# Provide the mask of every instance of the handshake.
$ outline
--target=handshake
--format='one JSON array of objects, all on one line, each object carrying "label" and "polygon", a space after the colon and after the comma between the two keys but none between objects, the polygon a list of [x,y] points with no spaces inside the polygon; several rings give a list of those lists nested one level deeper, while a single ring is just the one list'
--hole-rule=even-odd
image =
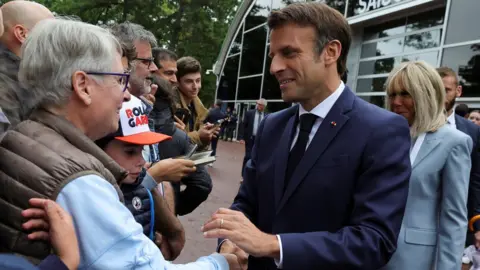
[{"label": "handshake", "polygon": [[221,244],[221,245],[218,251],[220,254],[224,256],[227,261],[229,265],[229,269],[232,270],[244,270],[248,269],[248,256],[250,256],[232,242],[229,240],[224,240]]}]

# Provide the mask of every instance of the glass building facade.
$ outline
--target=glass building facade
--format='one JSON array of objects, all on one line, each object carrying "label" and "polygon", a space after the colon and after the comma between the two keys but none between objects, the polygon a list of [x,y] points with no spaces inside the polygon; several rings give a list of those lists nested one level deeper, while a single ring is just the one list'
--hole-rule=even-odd
[{"label": "glass building facade", "polygon": [[[325,3],[344,14],[352,28],[353,40],[348,57],[347,65],[348,73],[346,84],[360,97],[383,108],[385,99],[384,84],[389,73],[394,66],[404,61],[423,60],[436,67],[445,66],[453,68],[458,74],[460,83],[463,87],[463,95],[456,103],[465,103],[471,108],[480,108],[480,26],[480,18],[477,14],[480,9],[480,0],[316,0]],[[256,99],[263,98],[268,100],[267,111],[272,112],[292,106],[282,101],[278,83],[269,72],[270,60],[268,56],[269,48],[269,30],[266,24],[268,14],[273,10],[281,8],[295,1],[283,0],[245,0],[237,14],[237,21],[231,27],[215,66],[217,77],[216,97],[225,101],[229,107],[236,108],[241,120],[246,110],[254,108]]]}]

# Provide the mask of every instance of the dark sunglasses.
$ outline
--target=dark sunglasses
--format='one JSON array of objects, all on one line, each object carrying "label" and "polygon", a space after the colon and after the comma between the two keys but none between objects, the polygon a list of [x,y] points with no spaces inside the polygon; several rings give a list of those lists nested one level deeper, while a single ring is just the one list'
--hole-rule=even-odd
[{"label": "dark sunglasses", "polygon": [[87,72],[85,73],[90,75],[105,76],[109,76],[107,75],[114,76],[119,76],[120,78],[118,82],[121,86],[123,86],[122,92],[124,92],[127,90],[128,86],[129,79],[130,75],[129,73],[120,73],[102,72]]}]

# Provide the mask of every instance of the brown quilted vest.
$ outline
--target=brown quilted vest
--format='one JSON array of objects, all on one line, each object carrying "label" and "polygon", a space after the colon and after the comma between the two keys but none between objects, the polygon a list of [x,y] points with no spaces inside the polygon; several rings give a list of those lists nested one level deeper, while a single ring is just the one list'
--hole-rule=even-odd
[{"label": "brown quilted vest", "polygon": [[14,253],[23,256],[35,263],[49,255],[51,251],[50,244],[38,241],[33,242],[27,239],[28,232],[24,231],[21,226],[25,220],[21,215],[21,211],[29,207],[28,200],[35,197],[49,198],[55,200],[62,188],[71,181],[81,176],[95,174],[105,179],[115,187],[122,202],[123,196],[117,183],[125,178],[127,173],[78,129],[65,119],[43,110],[36,110],[28,120],[21,123],[14,129],[7,132],[0,143],[0,252]]}]

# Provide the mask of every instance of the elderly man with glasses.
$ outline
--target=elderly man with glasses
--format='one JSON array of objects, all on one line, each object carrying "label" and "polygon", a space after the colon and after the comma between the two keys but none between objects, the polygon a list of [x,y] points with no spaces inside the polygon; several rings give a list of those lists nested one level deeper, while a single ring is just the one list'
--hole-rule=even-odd
[{"label": "elderly man with glasses", "polygon": [[245,144],[245,155],[243,160],[242,169],[242,176],[243,178],[243,173],[246,162],[251,158],[251,154],[257,130],[262,120],[265,118],[266,114],[264,111],[267,104],[266,100],[262,98],[256,102],[256,109],[253,109],[246,112],[243,121],[243,138],[240,142]]},{"label": "elderly man with glasses", "polygon": [[[0,191],[0,250],[4,252],[17,253],[36,261],[45,258],[50,252],[50,247],[44,242],[32,241],[27,235],[29,229],[48,228],[44,221],[35,219],[26,227],[22,227],[23,218],[20,211],[28,207],[28,200],[33,197],[41,197],[55,200],[72,216],[78,238],[81,258],[79,268],[100,269],[229,269],[229,261],[233,270],[238,264],[235,256],[214,254],[189,265],[177,266],[166,261],[154,243],[143,234],[143,229],[122,202],[123,196],[118,185],[128,173],[92,142],[117,130],[120,110],[124,101],[131,99],[127,90],[128,74],[124,74],[121,56],[122,50],[118,41],[106,30],[96,26],[80,22],[57,19],[41,21],[33,30],[23,46],[23,59],[20,66],[19,79],[29,90],[30,98],[20,104],[32,112],[30,119],[19,124],[13,129],[6,132],[0,144],[0,182],[3,187]],[[41,210],[36,217],[43,218]]]}]

